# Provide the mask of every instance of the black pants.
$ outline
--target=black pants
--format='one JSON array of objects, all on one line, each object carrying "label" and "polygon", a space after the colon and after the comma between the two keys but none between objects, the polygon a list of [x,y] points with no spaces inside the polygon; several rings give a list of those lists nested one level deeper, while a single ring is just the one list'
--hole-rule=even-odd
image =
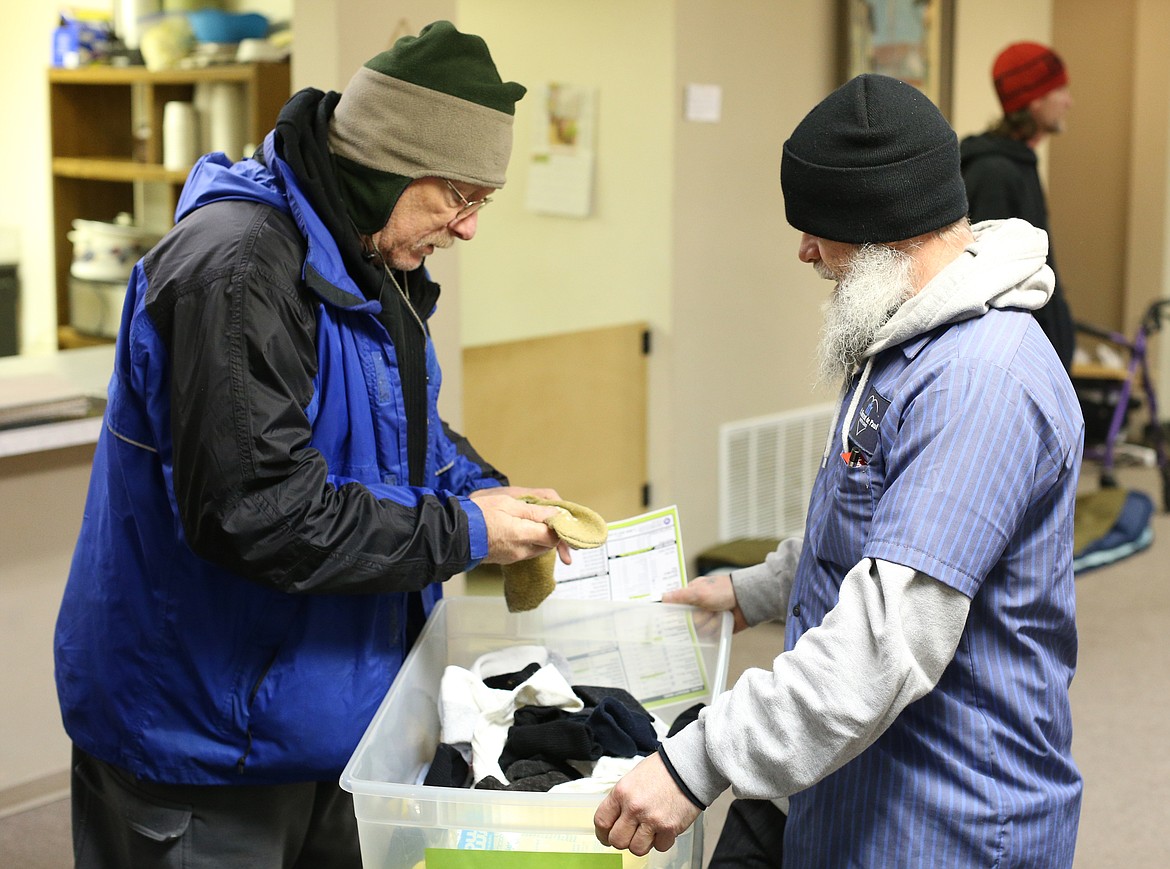
[{"label": "black pants", "polygon": [[268,786],[200,786],[164,785],[143,781],[74,747],[72,777],[72,817],[75,866],[79,869],[339,869],[362,869],[352,797],[335,782],[313,782]]},{"label": "black pants", "polygon": [[775,869],[782,866],[784,833],[787,817],[771,801],[736,799],[730,804],[725,822],[707,869]]}]

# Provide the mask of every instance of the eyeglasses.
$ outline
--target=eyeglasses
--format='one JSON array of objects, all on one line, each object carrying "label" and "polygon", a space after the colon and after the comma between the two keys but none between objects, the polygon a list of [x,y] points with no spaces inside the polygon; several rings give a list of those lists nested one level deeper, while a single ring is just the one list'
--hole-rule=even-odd
[{"label": "eyeglasses", "polygon": [[492,201],[490,197],[484,197],[480,199],[469,201],[455,186],[450,180],[444,179],[446,184],[459,200],[460,204],[460,208],[451,222],[457,222],[465,219],[473,214]]}]

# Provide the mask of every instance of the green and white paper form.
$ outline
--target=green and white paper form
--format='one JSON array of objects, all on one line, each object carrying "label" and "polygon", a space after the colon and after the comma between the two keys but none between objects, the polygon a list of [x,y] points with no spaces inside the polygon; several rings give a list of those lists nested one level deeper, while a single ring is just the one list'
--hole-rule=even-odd
[{"label": "green and white paper form", "polygon": [[[588,655],[570,658],[577,683],[623,687],[650,709],[691,699],[698,701],[707,696],[709,684],[689,612],[662,606],[651,620],[643,614],[615,611],[614,619],[628,619],[629,629],[619,626],[612,634],[623,639],[609,648],[593,648]],[[574,550],[572,565],[556,562],[553,598],[659,602],[664,592],[684,586],[687,582],[677,506],[672,506],[608,524],[607,542],[595,550]],[[679,648],[693,647],[694,655],[678,655]]]},{"label": "green and white paper form", "polygon": [[674,505],[627,519],[608,523],[608,538],[602,546],[592,550],[573,550],[572,564],[566,565],[557,560],[554,572],[557,586],[552,596],[567,599],[660,601],[664,592],[685,586],[686,577],[678,509]]}]

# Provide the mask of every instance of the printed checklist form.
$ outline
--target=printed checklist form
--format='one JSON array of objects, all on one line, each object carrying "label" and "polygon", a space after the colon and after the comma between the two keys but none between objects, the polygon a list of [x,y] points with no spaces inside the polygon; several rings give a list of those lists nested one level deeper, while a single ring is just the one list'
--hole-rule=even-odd
[{"label": "printed checklist form", "polygon": [[663,593],[686,585],[686,575],[677,506],[671,506],[627,519],[609,523],[607,542],[597,549],[572,551],[572,563],[568,566],[557,560],[554,572],[556,588],[552,596],[567,599],[660,601]]},{"label": "printed checklist form", "polygon": [[[648,602],[655,609],[648,619],[646,612],[620,608],[614,609],[615,628],[612,635],[622,638],[610,647],[592,650],[586,655],[569,657],[576,678],[583,683],[624,687],[649,709],[702,698],[709,687],[691,611],[681,606],[653,606],[665,592],[687,584],[677,506],[672,506],[608,524],[607,543],[594,550],[574,550],[572,565],[557,562],[554,574],[557,583],[552,598]],[[694,654],[679,654],[685,648]]]}]

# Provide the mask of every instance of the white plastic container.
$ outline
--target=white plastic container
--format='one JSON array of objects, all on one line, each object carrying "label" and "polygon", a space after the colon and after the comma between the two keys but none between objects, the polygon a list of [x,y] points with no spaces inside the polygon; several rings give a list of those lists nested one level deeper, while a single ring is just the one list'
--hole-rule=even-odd
[{"label": "white plastic container", "polygon": [[[431,787],[419,784],[434,754],[440,733],[438,694],[442,673],[448,664],[470,667],[481,654],[517,645],[540,644],[567,658],[573,669],[573,683],[624,687],[667,724],[698,702],[708,703],[725,688],[733,623],[727,613],[704,628],[695,627],[690,607],[641,602],[623,603],[548,599],[534,612],[511,614],[500,597],[449,597],[439,603],[342,774],[341,786],[353,794],[365,869],[412,869],[427,859],[428,851],[479,850],[548,853],[547,865],[556,866],[556,854],[619,854],[596,841],[592,818],[602,795],[534,793]],[[653,869],[698,869],[702,856],[702,818],[667,852],[652,851],[643,859],[621,851],[619,866]]]},{"label": "white plastic container", "polygon": [[70,323],[79,333],[106,338],[117,338],[127,287],[126,281],[107,282],[85,280],[72,276],[69,281]]},{"label": "white plastic container", "polygon": [[135,263],[161,239],[163,232],[135,225],[129,215],[121,215],[112,223],[76,219],[72,222],[73,230],[66,235],[73,247],[73,257],[70,269],[72,276],[86,281],[109,282],[125,282],[129,277]]},{"label": "white plastic container", "polygon": [[242,86],[232,82],[213,82],[207,84],[206,107],[206,116],[200,121],[207,126],[208,152],[222,151],[233,161],[240,160],[244,155],[246,132],[246,111]]},{"label": "white plastic container", "polygon": [[193,103],[181,101],[169,101],[164,104],[163,113],[163,166],[171,170],[189,170],[198,156],[199,136],[196,111]]}]

